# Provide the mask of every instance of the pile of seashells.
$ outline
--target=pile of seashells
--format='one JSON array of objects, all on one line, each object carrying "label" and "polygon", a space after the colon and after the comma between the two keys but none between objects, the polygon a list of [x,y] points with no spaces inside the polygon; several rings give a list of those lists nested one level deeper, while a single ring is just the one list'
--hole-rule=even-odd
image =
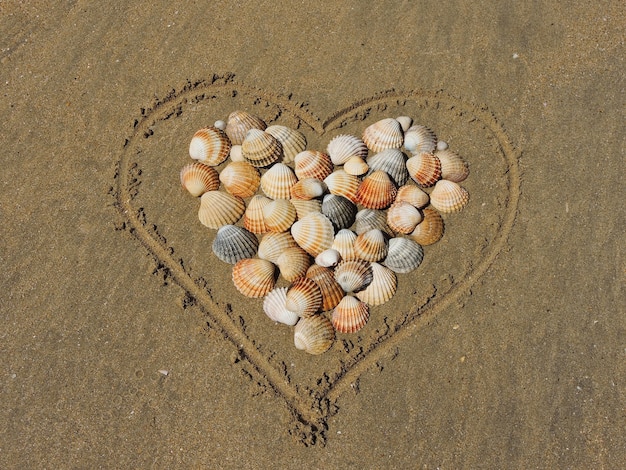
[{"label": "pile of seashells", "polygon": [[[224,262],[233,264],[232,279],[239,292],[250,298],[264,298],[263,310],[272,321],[294,326],[294,346],[311,354],[321,354],[332,346],[336,333],[353,333],[364,327],[369,318],[371,306],[381,305],[391,299],[397,288],[397,273],[409,273],[421,264],[424,254],[423,246],[435,243],[444,235],[444,223],[440,213],[458,212],[468,203],[469,194],[459,183],[469,176],[468,165],[427,127],[413,124],[411,117],[386,118],[365,128],[361,138],[353,135],[336,135],[328,144],[326,152],[306,149],[307,141],[300,131],[279,125],[267,126],[263,120],[244,111],[234,111],[227,119],[195,132],[188,151],[193,161],[179,172],[182,186],[201,201],[198,216],[202,224],[217,231],[212,247],[214,254]],[[291,285],[287,287],[276,287],[279,274]]]}]

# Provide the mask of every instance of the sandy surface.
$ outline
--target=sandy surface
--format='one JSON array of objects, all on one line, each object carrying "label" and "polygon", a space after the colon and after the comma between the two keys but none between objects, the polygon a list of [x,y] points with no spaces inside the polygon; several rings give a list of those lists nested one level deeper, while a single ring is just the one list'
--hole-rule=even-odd
[{"label": "sandy surface", "polygon": [[[304,2],[229,2],[110,5],[88,2],[4,2],[0,9],[0,70],[2,133],[1,262],[2,352],[0,464],[3,468],[264,468],[616,468],[626,465],[626,340],[624,163],[624,32],[626,13],[621,2],[513,6],[500,2],[399,2],[312,4]],[[262,301],[242,298],[230,283],[230,268],[217,262],[209,250],[213,235],[196,221],[197,202],[182,191],[177,180],[193,131],[240,108],[253,110],[269,121],[300,126],[312,148],[322,149],[337,132],[358,132],[379,118],[407,114],[432,128],[470,161],[472,172],[466,185],[473,198],[464,212],[447,217],[445,239],[426,250],[425,262],[415,273],[399,276],[399,291],[392,301],[373,310],[370,324],[356,336],[342,336],[328,353],[314,358],[292,348],[292,329],[272,324],[260,311]]]}]

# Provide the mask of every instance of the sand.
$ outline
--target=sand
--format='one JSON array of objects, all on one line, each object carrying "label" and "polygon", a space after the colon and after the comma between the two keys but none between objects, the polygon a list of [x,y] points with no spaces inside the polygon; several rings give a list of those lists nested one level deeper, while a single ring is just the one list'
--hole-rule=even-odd
[{"label": "sand", "polygon": [[[626,309],[625,210],[623,201],[624,121],[623,41],[626,12],[621,2],[521,5],[484,1],[477,3],[406,2],[342,3],[238,2],[135,4],[8,2],[0,8],[0,69],[2,132],[2,240],[0,286],[3,323],[1,349],[4,362],[0,464],[3,468],[502,468],[617,468],[626,465],[625,367]],[[312,148],[322,149],[337,132],[357,132],[378,119],[406,114],[431,128],[470,162],[470,203],[463,212],[446,216],[446,235],[425,251],[424,263],[412,274],[400,275],[398,293],[389,303],[373,309],[370,324],[355,336],[341,335],[329,353],[312,357],[294,349],[291,328],[274,324],[261,313],[261,300],[244,298],[232,286],[229,267],[218,262],[209,250],[214,234],[196,221],[197,202],[179,187],[178,170],[189,161],[187,147],[194,130],[243,107],[271,122],[300,127]]]}]

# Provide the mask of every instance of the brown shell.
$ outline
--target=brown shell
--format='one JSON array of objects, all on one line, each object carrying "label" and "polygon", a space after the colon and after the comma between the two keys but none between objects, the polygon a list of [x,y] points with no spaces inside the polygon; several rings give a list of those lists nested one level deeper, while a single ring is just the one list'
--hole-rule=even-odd
[{"label": "brown shell", "polygon": [[297,154],[305,150],[307,143],[306,137],[300,132],[287,126],[277,125],[273,125],[266,128],[265,131],[275,137],[281,144],[284,156],[283,162],[288,163],[292,162]]},{"label": "brown shell", "polygon": [[229,163],[219,174],[219,179],[222,183],[225,189],[230,193],[241,198],[245,198],[253,196],[257,191],[260,184],[260,175],[259,170],[248,163],[243,161]]},{"label": "brown shell", "polygon": [[404,139],[401,125],[396,119],[390,118],[385,118],[369,126],[364,130],[362,139],[368,148],[372,151],[376,153],[389,148],[401,148]]},{"label": "brown shell", "polygon": [[412,179],[418,184],[423,187],[429,187],[435,184],[441,177],[441,164],[438,158],[432,154],[423,152],[416,155],[407,160],[406,165]]},{"label": "brown shell", "polygon": [[311,178],[316,178],[320,180],[324,180],[329,175],[333,172],[334,166],[328,155],[322,152],[311,150],[305,150],[295,156],[294,160],[295,168],[294,166],[295,173],[298,179]]},{"label": "brown shell", "polygon": [[469,195],[468,191],[457,183],[446,180],[439,180],[430,195],[430,202],[433,207],[443,213],[459,212],[469,201]]},{"label": "brown shell", "polygon": [[387,236],[380,230],[376,229],[372,229],[357,236],[357,237],[354,243],[354,249],[356,257],[365,261],[374,262],[382,260],[387,256],[388,246]]},{"label": "brown shell", "polygon": [[363,179],[358,189],[356,196],[358,203],[367,208],[374,209],[384,209],[390,206],[395,199],[397,192],[397,188],[387,173],[378,169]]},{"label": "brown shell", "polygon": [[258,298],[265,296],[274,288],[276,279],[275,274],[275,266],[271,262],[256,258],[247,258],[241,260],[234,265],[232,275],[233,282],[238,291],[247,297]]},{"label": "brown shell", "polygon": [[194,162],[183,167],[180,172],[180,180],[183,187],[185,189],[193,196],[198,197],[208,191],[217,190],[219,186],[219,176],[216,170],[211,167],[199,162]]},{"label": "brown shell", "polygon": [[435,154],[439,159],[441,163],[441,178],[458,183],[464,181],[469,175],[469,167],[466,161],[453,151],[447,149],[445,150],[437,150]]},{"label": "brown shell", "polygon": [[361,183],[360,179],[356,176],[346,173],[343,169],[339,169],[327,176],[324,181],[328,188],[328,191],[332,194],[343,196],[355,203],[357,203],[357,192]]},{"label": "brown shell", "polygon": [[255,195],[250,201],[245,211],[243,219],[244,227],[248,230],[253,233],[259,234],[268,232],[268,228],[266,226],[263,212],[263,208],[272,201],[272,200],[262,195]]},{"label": "brown shell", "polygon": [[303,250],[299,246],[287,248],[277,257],[276,263],[283,278],[289,282],[292,282],[306,275],[308,269],[312,263],[311,257]]},{"label": "brown shell", "polygon": [[431,245],[435,243],[441,239],[444,233],[444,222],[439,212],[431,208],[425,208],[423,211],[423,218],[422,222],[418,224],[414,230],[410,235],[411,239],[424,246]]},{"label": "brown shell", "polygon": [[291,167],[283,163],[276,163],[264,173],[261,179],[261,189],[267,196],[273,199],[289,199],[291,196],[291,187],[296,184],[298,180]]},{"label": "brown shell", "polygon": [[301,318],[296,325],[294,329],[294,343],[296,348],[313,355],[318,355],[327,351],[332,345],[335,339],[335,330],[330,320],[323,315],[316,315],[306,318]]},{"label": "brown shell", "polygon": [[251,129],[256,129],[265,130],[267,126],[262,119],[245,111],[234,111],[229,115],[225,131],[233,145],[241,145],[246,136],[247,132]]},{"label": "brown shell", "polygon": [[215,127],[209,127],[198,130],[191,139],[189,149],[189,154],[192,159],[197,160],[207,165],[216,166],[225,161],[229,154],[231,147],[231,143],[227,135],[221,130]]},{"label": "brown shell", "polygon": [[270,134],[258,129],[250,129],[242,143],[242,153],[244,160],[253,166],[259,168],[268,166],[276,162],[282,156],[282,148],[280,142]]},{"label": "brown shell", "polygon": [[335,329],[341,333],[353,333],[358,331],[365,326],[369,318],[369,306],[364,302],[352,296],[345,296],[335,308],[332,314],[332,323]]},{"label": "brown shell", "polygon": [[367,288],[355,294],[357,298],[371,306],[381,305],[388,301],[395,295],[397,288],[397,277],[395,273],[388,268],[377,263],[371,263],[373,279]]},{"label": "brown shell", "polygon": [[198,214],[199,219],[202,224],[213,229],[217,229],[225,225],[235,224],[245,212],[245,204],[242,199],[225,192],[219,191],[208,191],[201,196],[201,202]]},{"label": "brown shell", "polygon": [[306,277],[300,277],[294,281],[288,289],[286,303],[285,305],[287,309],[296,313],[302,317],[312,316],[318,312],[322,306],[322,295],[319,287],[315,281]]},{"label": "brown shell", "polygon": [[327,267],[323,267],[313,263],[308,269],[305,276],[315,281],[319,287],[322,295],[322,311],[326,311],[330,310],[336,306],[344,296],[344,291],[335,279],[333,270]]}]

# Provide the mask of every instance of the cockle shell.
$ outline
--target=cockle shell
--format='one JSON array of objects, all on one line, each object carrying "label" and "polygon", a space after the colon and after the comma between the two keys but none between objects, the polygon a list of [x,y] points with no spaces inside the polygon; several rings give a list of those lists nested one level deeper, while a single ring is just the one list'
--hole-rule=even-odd
[{"label": "cockle shell", "polygon": [[353,156],[342,166],[345,172],[351,175],[358,176],[364,175],[369,169],[369,165],[365,160],[358,156]]},{"label": "cockle shell", "polygon": [[295,208],[297,212],[297,218],[300,219],[304,218],[308,214],[313,212],[318,213],[322,212],[321,211],[321,201],[317,199],[307,200],[296,199],[292,198],[290,201]]},{"label": "cockle shell", "polygon": [[329,268],[313,264],[309,268],[305,276],[315,281],[319,288],[322,295],[322,305],[321,310],[326,311],[330,310],[338,304],[345,294],[343,290],[335,279],[333,270]]},{"label": "cockle shell", "polygon": [[277,199],[270,202],[263,207],[263,216],[266,228],[271,232],[287,232],[295,221],[296,219],[296,210],[289,200],[285,199]]},{"label": "cockle shell", "polygon": [[258,298],[265,296],[274,288],[276,279],[275,274],[275,265],[268,261],[257,258],[247,258],[239,261],[233,266],[232,278],[235,286],[240,293],[247,297]]},{"label": "cockle shell", "polygon": [[333,241],[332,248],[340,253],[342,260],[352,260],[357,258],[355,253],[354,246],[357,236],[357,234],[350,230],[346,229],[341,229],[336,234]]},{"label": "cockle shell", "polygon": [[439,158],[441,165],[441,178],[458,183],[464,181],[469,175],[469,168],[467,162],[464,161],[462,157],[450,150],[437,150],[434,155]]},{"label": "cockle shell", "polygon": [[332,322],[334,329],[341,333],[353,333],[361,329],[367,322],[369,318],[369,306],[364,302],[350,295],[344,297],[334,309],[332,315]]},{"label": "cockle shell", "polygon": [[386,233],[392,237],[396,234],[388,227],[385,211],[370,209],[365,208],[357,212],[355,222],[355,230],[358,235],[372,229],[378,229]]},{"label": "cockle shell", "polygon": [[332,345],[335,339],[335,330],[330,320],[323,315],[316,315],[306,318],[301,318],[296,325],[294,329],[294,343],[296,348],[313,355],[318,355],[327,351]]},{"label": "cockle shell", "polygon": [[298,179],[311,178],[315,178],[323,181],[327,176],[331,174],[334,168],[329,156],[322,152],[311,150],[306,150],[297,154],[294,159],[294,169]]},{"label": "cockle shell", "polygon": [[372,229],[357,236],[357,237],[354,243],[354,250],[357,258],[370,262],[374,262],[382,260],[387,256],[388,246],[387,236],[380,229]]},{"label": "cockle shell", "polygon": [[409,273],[418,267],[421,263],[423,259],[424,253],[422,246],[410,239],[406,238],[400,238],[396,237],[389,240],[389,245],[388,254],[382,264],[396,273]]},{"label": "cockle shell", "polygon": [[468,191],[457,183],[446,180],[441,180],[437,182],[430,195],[430,203],[434,208],[443,213],[459,212],[469,201],[469,195]]},{"label": "cockle shell", "polygon": [[247,132],[251,129],[265,130],[267,126],[262,119],[245,111],[234,111],[229,115],[225,130],[233,145],[241,145],[246,136]]},{"label": "cockle shell", "polygon": [[285,306],[286,302],[286,297],[287,287],[277,287],[268,293],[263,302],[263,309],[266,315],[273,321],[292,326],[296,324],[300,317],[294,312],[289,311]]},{"label": "cockle shell", "polygon": [[371,282],[373,278],[371,263],[360,259],[353,260],[344,260],[339,263],[334,271],[335,279],[345,292],[349,293],[353,292],[357,292],[366,288]]},{"label": "cockle shell", "polygon": [[270,134],[258,129],[250,129],[242,143],[242,154],[245,160],[253,166],[259,168],[268,166],[276,162],[282,156],[282,148],[280,142]]},{"label": "cockle shell", "polygon": [[321,209],[322,213],[330,220],[336,230],[338,230],[350,227],[354,222],[358,210],[355,204],[345,197],[333,194],[328,194],[324,196]]},{"label": "cockle shell", "polygon": [[283,163],[291,163],[296,155],[301,152],[306,148],[307,142],[306,137],[300,132],[287,126],[277,125],[273,125],[266,128],[264,131],[274,136],[281,144],[284,154]]},{"label": "cockle shell", "polygon": [[363,140],[356,136],[352,135],[340,134],[331,139],[327,147],[327,151],[334,165],[343,165],[349,161],[353,157],[358,157],[362,159],[366,158],[368,154],[368,149]]},{"label": "cockle shell", "polygon": [[347,173],[342,169],[340,169],[335,171],[328,176],[324,180],[328,188],[328,191],[332,194],[343,196],[355,203],[357,202],[357,192],[361,183],[360,179],[356,176]]},{"label": "cockle shell", "polygon": [[328,218],[322,214],[312,212],[293,224],[291,228],[291,233],[297,244],[314,257],[318,255],[323,251],[331,247],[334,239],[334,229],[332,224]]},{"label": "cockle shell", "polygon": [[256,234],[265,233],[269,230],[266,226],[263,212],[263,208],[272,201],[272,200],[262,195],[255,195],[248,204],[243,217],[244,227],[251,232]]},{"label": "cockle shell", "polygon": [[308,317],[317,313],[322,306],[322,297],[320,289],[315,281],[306,277],[300,277],[294,281],[288,289],[286,299],[286,308],[296,313],[302,317]]},{"label": "cockle shell", "polygon": [[242,199],[225,192],[219,191],[208,191],[201,196],[201,202],[198,214],[199,219],[202,224],[213,229],[217,229],[225,225],[234,224],[239,220],[244,213],[245,209],[245,204]]},{"label": "cockle shell", "polygon": [[251,197],[257,192],[260,182],[260,175],[259,170],[243,160],[239,162],[231,162],[220,172],[219,179],[222,183],[225,189],[230,193],[236,196],[243,198]]},{"label": "cockle shell", "polygon": [[294,199],[308,200],[320,197],[326,192],[327,188],[324,182],[316,178],[306,178],[298,180],[291,188],[291,198]]},{"label": "cockle shell", "polygon": [[323,267],[333,267],[338,264],[341,260],[341,254],[336,250],[332,248],[325,250],[315,257],[315,263]]},{"label": "cockle shell", "polygon": [[395,201],[393,202],[407,202],[417,208],[422,209],[428,205],[430,200],[429,195],[417,186],[413,184],[409,184],[407,185],[401,186],[398,190]]},{"label": "cockle shell", "polygon": [[265,195],[266,195],[272,199],[289,199],[291,196],[291,189],[298,181],[298,179],[291,168],[287,165],[283,163],[276,163],[264,173],[260,180],[261,188]]},{"label": "cockle shell", "polygon": [[219,177],[217,171],[211,167],[199,162],[194,162],[183,167],[180,172],[180,180],[183,187],[185,189],[193,196],[198,197],[208,191],[217,190],[219,186]]},{"label": "cockle shell", "polygon": [[275,233],[270,232],[265,234],[261,240],[258,247],[258,254],[259,258],[264,259],[273,263],[277,264],[278,259],[283,252],[292,247],[299,247],[289,232]]},{"label": "cockle shell", "polygon": [[397,188],[386,172],[379,170],[372,173],[363,179],[358,189],[356,196],[358,203],[367,208],[374,209],[384,209],[390,206],[397,194]]},{"label": "cockle shell", "polygon": [[432,154],[423,152],[418,154],[417,154],[407,160],[406,165],[410,176],[417,184],[423,187],[429,187],[435,184],[441,177],[441,164],[438,158]]},{"label": "cockle shell", "polygon": [[373,276],[373,280],[367,288],[355,294],[357,298],[371,306],[381,305],[388,301],[395,295],[397,288],[397,276],[392,270],[378,263],[372,263],[371,265]]},{"label": "cockle shell", "polygon": [[410,238],[419,244],[425,246],[433,244],[440,240],[444,233],[444,222],[439,212],[431,208],[425,208],[423,211],[423,220],[415,227],[414,231],[410,234]]},{"label": "cockle shell", "polygon": [[372,151],[376,153],[388,148],[400,148],[402,145],[404,140],[403,131],[400,123],[396,120],[392,118],[385,118],[369,126],[364,130],[362,139],[368,148]]},{"label": "cockle shell", "polygon": [[209,127],[198,130],[191,139],[189,149],[189,154],[192,159],[197,160],[207,165],[216,166],[225,161],[229,154],[231,147],[231,143],[227,135],[220,129],[213,127]]},{"label": "cockle shell", "polygon": [[423,152],[430,153],[435,151],[437,143],[437,139],[435,133],[430,129],[421,125],[415,125],[406,130],[404,136],[404,142],[403,144],[405,149],[414,154],[418,154]]},{"label": "cockle shell", "polygon": [[400,124],[402,128],[403,132],[407,133],[406,132],[411,126],[413,122],[412,118],[408,116],[401,116],[396,118],[396,119]]},{"label": "cockle shell", "polygon": [[416,207],[404,201],[395,201],[387,212],[387,224],[394,232],[404,234],[409,234],[413,232],[415,228],[422,220],[422,215]]},{"label": "cockle shell", "polygon": [[405,184],[409,178],[409,174],[406,165],[406,158],[403,152],[398,149],[387,149],[369,157],[368,156],[367,163],[370,168],[370,173],[379,170],[381,170],[387,173],[397,187]]},{"label": "cockle shell", "polygon": [[283,278],[289,282],[293,282],[299,278],[305,276],[308,269],[312,263],[311,258],[303,249],[298,246],[286,248],[278,257],[276,263]]},{"label": "cockle shell", "polygon": [[231,225],[225,225],[218,229],[217,233],[212,245],[213,253],[222,261],[231,264],[235,264],[242,259],[254,257],[257,252],[259,243],[257,237],[252,233],[242,227]]}]

